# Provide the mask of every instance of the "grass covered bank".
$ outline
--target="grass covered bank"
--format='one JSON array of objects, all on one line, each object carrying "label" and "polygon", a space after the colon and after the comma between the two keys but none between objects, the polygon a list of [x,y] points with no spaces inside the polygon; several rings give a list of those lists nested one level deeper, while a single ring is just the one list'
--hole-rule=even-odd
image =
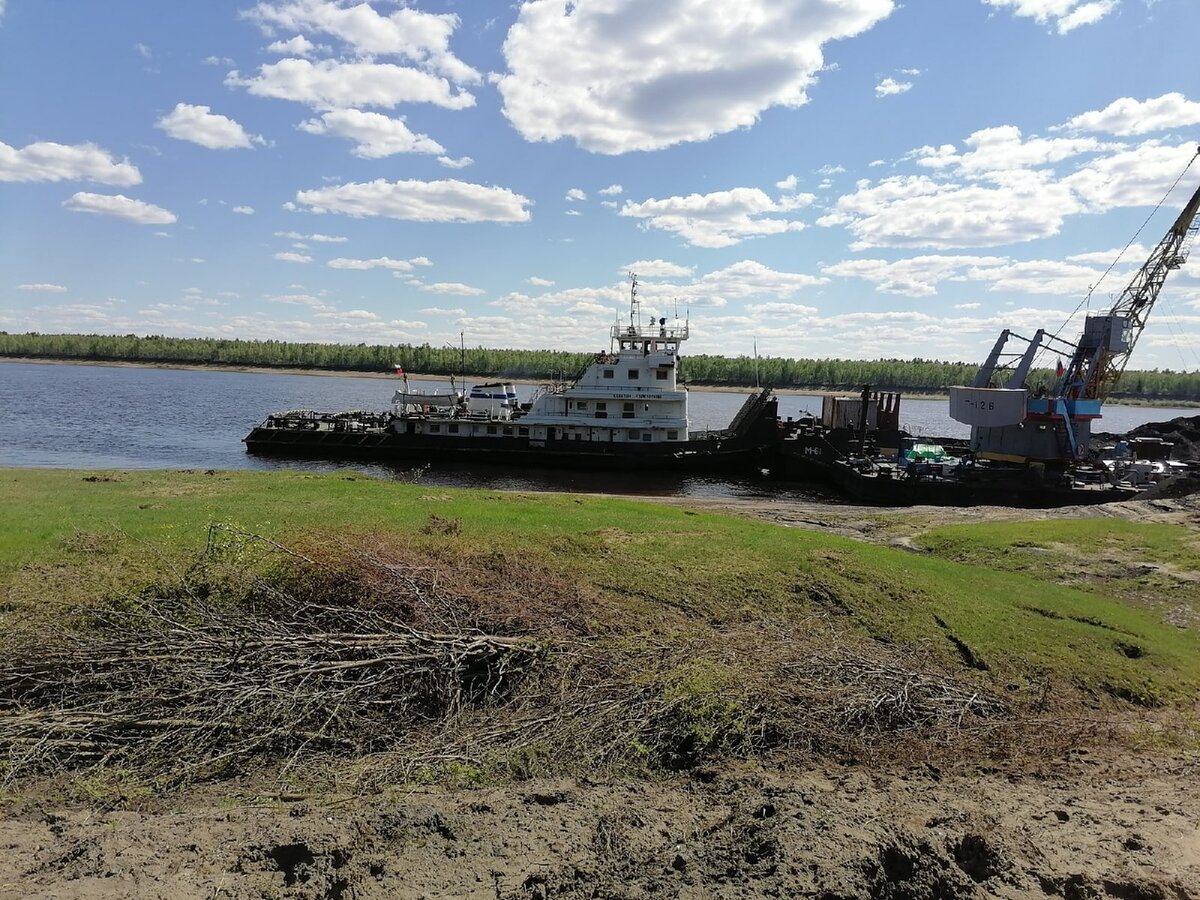
[{"label": "grass covered bank", "polygon": [[[1011,727],[1023,714],[1043,717],[1038,741],[1056,721],[1056,704],[1188,708],[1200,697],[1200,633],[1166,621],[1161,609],[1126,590],[1059,582],[1043,567],[1015,565],[1006,553],[1021,526],[999,535],[985,522],[932,536],[925,555],[681,507],[603,497],[452,490],[333,474],[2,470],[0,476],[0,606],[9,662],[0,675],[6,731],[36,744],[51,720],[63,752],[22,757],[22,742],[8,744],[9,767],[118,763],[158,772],[165,758],[192,751],[197,775],[258,756],[293,759],[318,750],[377,765],[388,777],[490,779],[599,767],[643,771],[693,767],[714,754],[754,755],[772,751],[865,753],[913,735],[942,746],[1017,741]],[[1200,569],[1193,532],[1127,522],[1124,544],[1181,572]],[[1092,523],[1059,522],[1055,542],[1103,559],[1111,549]],[[1178,602],[1196,603],[1185,584]]]}]

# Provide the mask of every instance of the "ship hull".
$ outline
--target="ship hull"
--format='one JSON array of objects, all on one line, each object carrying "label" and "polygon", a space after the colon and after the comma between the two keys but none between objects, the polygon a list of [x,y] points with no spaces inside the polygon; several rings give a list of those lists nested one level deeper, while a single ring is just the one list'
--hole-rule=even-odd
[{"label": "ship hull", "polygon": [[776,478],[827,485],[845,498],[863,504],[898,507],[920,505],[945,506],[1003,506],[1023,508],[1050,508],[1074,505],[1090,505],[1132,499],[1139,495],[1137,490],[1099,484],[1078,486],[1057,483],[1036,468],[978,469],[959,473],[952,466],[931,468],[931,474],[911,477],[900,471],[889,476],[856,466],[838,457],[827,441],[819,437],[801,438],[780,442],[771,471]]},{"label": "ship hull", "polygon": [[421,462],[484,463],[506,465],[602,470],[744,471],[770,466],[773,445],[741,439],[698,439],[685,442],[617,443],[530,439],[526,437],[464,437],[399,434],[391,432],[361,433],[293,430],[257,426],[244,439],[248,451],[255,455],[404,463]]}]

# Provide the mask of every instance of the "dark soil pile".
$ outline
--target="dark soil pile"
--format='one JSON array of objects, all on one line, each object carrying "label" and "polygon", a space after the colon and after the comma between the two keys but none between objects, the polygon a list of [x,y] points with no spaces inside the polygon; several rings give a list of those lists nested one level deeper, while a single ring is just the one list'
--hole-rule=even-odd
[{"label": "dark soil pile", "polygon": [[1151,422],[1138,427],[1123,435],[1108,433],[1100,433],[1093,435],[1093,442],[1099,445],[1110,444],[1119,439],[1157,438],[1174,443],[1171,458],[1179,460],[1187,460],[1200,459],[1200,416],[1181,416],[1166,422]]}]

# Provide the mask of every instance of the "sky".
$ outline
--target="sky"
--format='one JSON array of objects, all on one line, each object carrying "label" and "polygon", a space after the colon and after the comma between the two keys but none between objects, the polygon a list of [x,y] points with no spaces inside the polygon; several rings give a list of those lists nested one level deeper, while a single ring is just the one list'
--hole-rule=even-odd
[{"label": "sky", "polygon": [[[629,272],[637,273],[643,315],[689,317],[692,337],[684,352],[807,357],[982,360],[1001,328],[1077,335],[1082,312],[1108,308],[1200,182],[1200,81],[1198,0],[529,0],[510,3],[437,0],[122,0],[116,3],[0,0],[0,330],[164,335],[381,344],[411,343],[594,351],[606,347],[610,324],[629,315]],[[1200,369],[1200,257],[1171,275],[1130,365],[1136,368]]]}]

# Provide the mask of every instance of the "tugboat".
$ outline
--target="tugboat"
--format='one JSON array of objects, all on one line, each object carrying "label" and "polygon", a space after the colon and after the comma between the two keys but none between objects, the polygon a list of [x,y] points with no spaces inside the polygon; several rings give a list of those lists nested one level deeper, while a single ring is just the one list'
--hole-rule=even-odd
[{"label": "tugboat", "polygon": [[405,388],[396,392],[390,411],[326,413],[302,410],[273,414],[243,438],[249,452],[257,454],[398,461],[461,461],[588,469],[630,469],[742,471],[767,466],[778,436],[777,399],[769,387],[751,395],[725,430],[689,432],[687,389],[678,383],[681,344],[689,338],[689,322],[659,318],[646,327],[641,322],[636,276],[632,276],[629,323],[612,326],[609,351],[598,352],[574,381],[544,385],[529,403],[519,403],[513,386],[505,381],[476,385],[470,392],[414,393]]}]

